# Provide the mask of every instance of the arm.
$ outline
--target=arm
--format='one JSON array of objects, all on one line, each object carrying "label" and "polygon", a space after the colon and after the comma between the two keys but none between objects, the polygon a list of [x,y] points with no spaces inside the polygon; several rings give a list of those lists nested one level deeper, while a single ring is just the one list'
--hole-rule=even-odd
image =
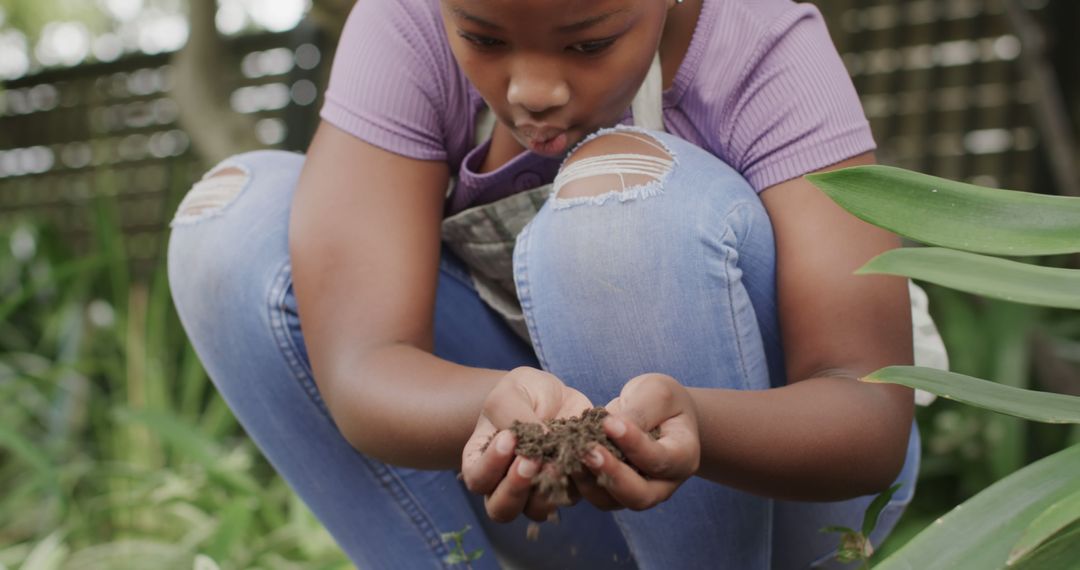
[{"label": "arm", "polygon": [[460,466],[462,448],[475,427],[486,396],[505,372],[460,366],[432,356],[432,318],[439,265],[440,223],[448,170],[443,162],[409,159],[374,147],[324,121],[313,139],[294,199],[289,234],[295,292],[316,384],[341,432],[355,448],[385,462],[414,467],[448,469]]},{"label": "arm", "polygon": [[[786,499],[835,500],[880,491],[890,484],[902,468],[913,412],[913,391],[902,386],[860,383],[854,380],[884,366],[912,363],[912,346],[909,302],[906,279],[888,276],[854,276],[852,272],[878,253],[900,246],[898,238],[847,213],[801,177],[766,189],[761,196],[772,220],[776,239],[779,312],[789,384],[783,388],[752,392],[709,389],[689,389],[697,409],[701,442],[701,465],[698,475],[753,492]],[[870,153],[836,164],[833,168],[873,163]]]},{"label": "arm", "polygon": [[[583,458],[593,475],[607,478],[602,488],[593,477],[575,476],[575,482],[584,497],[600,508],[648,509],[666,500],[692,474],[761,495],[785,499],[830,501],[883,491],[897,477],[905,457],[913,410],[913,393],[903,386],[859,383],[856,379],[884,366],[912,362],[910,310],[906,279],[883,276],[855,276],[852,272],[878,253],[900,246],[897,237],[850,216],[816,188],[801,178],[774,185],[762,194],[776,235],[778,300],[788,379],[786,387],[757,391],[687,388],[669,375],[653,373],[634,377],[607,407],[613,415],[605,420],[605,431],[643,476],[599,446]],[[834,168],[874,162],[869,153],[838,163]],[[660,426],[660,439],[655,440],[646,432]]]}]

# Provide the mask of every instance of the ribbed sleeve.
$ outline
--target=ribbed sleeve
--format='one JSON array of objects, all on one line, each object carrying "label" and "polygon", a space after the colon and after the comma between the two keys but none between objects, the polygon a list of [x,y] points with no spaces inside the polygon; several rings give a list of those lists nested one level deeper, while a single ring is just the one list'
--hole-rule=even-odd
[{"label": "ribbed sleeve", "polygon": [[431,9],[416,9],[419,3],[394,0],[361,0],[355,4],[344,27],[334,60],[321,114],[323,119],[369,143],[389,151],[413,158],[429,160],[445,160],[447,156],[444,115],[448,107],[446,99],[448,75],[455,68],[448,52],[440,22]]},{"label": "ribbed sleeve", "polygon": [[[772,18],[761,20],[762,15],[771,15],[762,5],[771,3],[760,0],[762,4],[752,8],[754,2],[731,2],[732,11],[755,10],[744,17],[768,24],[745,46],[738,65],[733,65],[726,81],[731,81],[725,103],[708,110],[708,124],[717,126],[714,131],[705,135],[722,148],[721,153],[758,191],[876,148],[870,129],[850,78],[831,40],[820,12],[814,5],[784,2],[787,6]],[[738,30],[734,27],[747,22],[742,17],[718,18],[714,35],[730,37],[746,34],[746,29]],[[720,75],[719,69],[710,73]]]}]

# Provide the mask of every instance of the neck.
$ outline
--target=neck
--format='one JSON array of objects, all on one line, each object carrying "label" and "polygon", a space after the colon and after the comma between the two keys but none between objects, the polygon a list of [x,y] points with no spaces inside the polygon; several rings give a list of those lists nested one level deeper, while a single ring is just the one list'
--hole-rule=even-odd
[{"label": "neck", "polygon": [[671,87],[676,74],[688,50],[702,8],[703,0],[685,0],[681,3],[676,4],[668,11],[659,48],[663,77],[663,86],[665,90]]}]

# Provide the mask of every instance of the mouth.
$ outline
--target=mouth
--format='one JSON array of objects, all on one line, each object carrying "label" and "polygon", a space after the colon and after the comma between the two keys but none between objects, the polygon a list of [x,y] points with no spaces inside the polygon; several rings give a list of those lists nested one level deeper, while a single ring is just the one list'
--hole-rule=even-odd
[{"label": "mouth", "polygon": [[554,156],[562,154],[567,149],[569,138],[566,130],[560,128],[525,125],[518,127],[522,143],[531,151],[537,154],[548,156]]}]

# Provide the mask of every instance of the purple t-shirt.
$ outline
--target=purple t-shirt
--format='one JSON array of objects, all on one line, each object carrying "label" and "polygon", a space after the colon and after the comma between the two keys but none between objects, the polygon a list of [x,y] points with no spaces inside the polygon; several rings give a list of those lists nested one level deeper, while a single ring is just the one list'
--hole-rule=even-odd
[{"label": "purple t-shirt", "polygon": [[[850,79],[836,51],[819,11],[814,5],[786,0],[705,0],[687,53],[670,88],[663,92],[663,117],[666,130],[707,150],[739,171],[757,191],[875,148],[870,129]],[[457,65],[448,46],[437,0],[360,0],[347,20],[335,58],[321,115],[324,120],[382,149],[417,159],[446,161],[460,179],[447,208],[450,213],[552,181],[560,161],[525,152],[493,172],[477,174],[488,145],[475,146],[475,119],[485,103]],[[628,108],[622,122],[633,121]]]}]

